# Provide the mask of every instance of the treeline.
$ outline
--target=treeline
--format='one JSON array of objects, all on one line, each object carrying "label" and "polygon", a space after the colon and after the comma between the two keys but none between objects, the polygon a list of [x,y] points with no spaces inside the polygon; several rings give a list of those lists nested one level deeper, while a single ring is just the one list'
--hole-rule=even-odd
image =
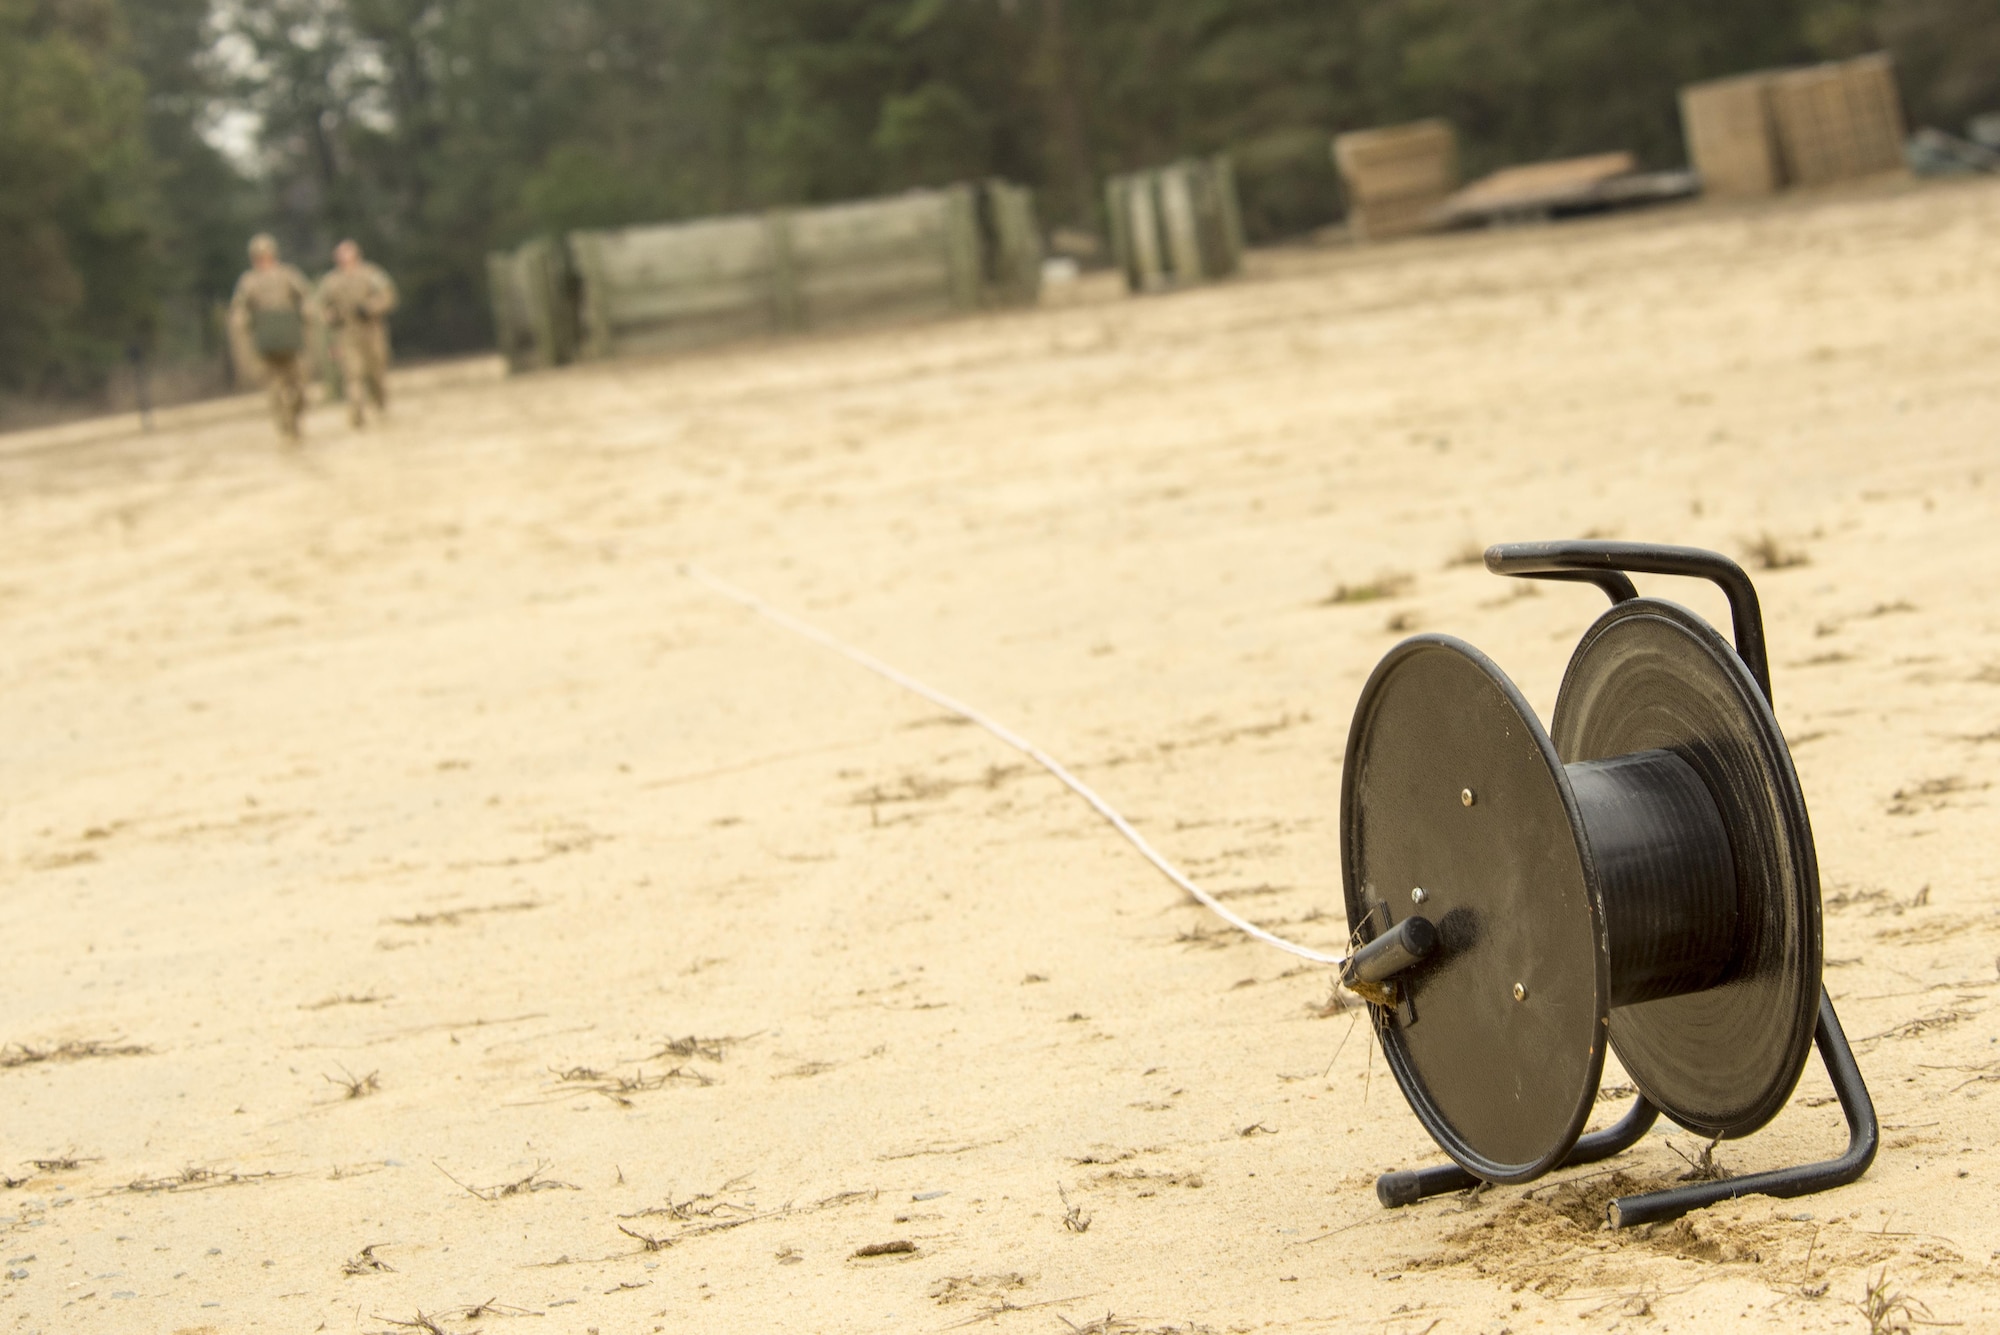
[{"label": "treeline", "polygon": [[[489,342],[482,255],[539,232],[838,199],[993,174],[1035,185],[1044,221],[1093,227],[1101,175],[1194,152],[1234,153],[1252,239],[1279,238],[1332,220],[1341,206],[1326,150],[1330,133],[1425,115],[1446,115],[1461,129],[1469,168],[1623,147],[1660,166],[1682,160],[1674,93],[1685,82],[1744,69],[1893,48],[1914,119],[1956,129],[1970,113],[2000,107],[2000,6],[1986,0],[790,0],[0,0],[0,392],[89,393],[134,345],[164,357],[198,353],[253,228],[268,227],[311,269],[341,235],[356,238],[403,283],[402,348],[442,354]],[[210,145],[235,135],[249,148],[249,172]]]}]

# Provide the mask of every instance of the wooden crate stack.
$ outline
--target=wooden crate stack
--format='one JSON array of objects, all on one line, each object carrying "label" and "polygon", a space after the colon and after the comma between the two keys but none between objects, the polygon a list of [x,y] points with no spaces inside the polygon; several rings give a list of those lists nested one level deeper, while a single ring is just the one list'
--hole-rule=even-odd
[{"label": "wooden crate stack", "polygon": [[1691,85],[1680,92],[1680,106],[1689,160],[1701,177],[1704,194],[1716,197],[1735,197],[1773,194],[1784,185],[1784,171],[1768,94],[1776,72],[1760,72]]},{"label": "wooden crate stack", "polygon": [[1905,126],[1891,57],[1879,54],[1804,68],[1764,71],[1693,85],[1681,91],[1681,108],[1690,161],[1701,174],[1705,193],[1720,197],[1762,195],[1793,186],[1812,186],[1903,171]]},{"label": "wooden crate stack", "polygon": [[1220,280],[1240,271],[1243,243],[1239,206],[1231,162],[1225,155],[1112,177],[1105,188],[1113,252],[1132,292],[1152,292]]},{"label": "wooden crate stack", "polygon": [[1770,99],[1789,184],[1807,186],[1900,171],[1904,166],[1905,126],[1892,61],[1885,52],[1853,60],[1780,74],[1771,83]]},{"label": "wooden crate stack", "polygon": [[1439,224],[1440,211],[1458,184],[1457,144],[1453,127],[1441,118],[1343,134],[1333,140],[1333,158],[1347,194],[1350,233],[1356,241],[1372,241],[1429,230]]},{"label": "wooden crate stack", "polygon": [[991,306],[1032,304],[1039,295],[1041,239],[1028,191],[1000,181],[806,209],[571,233],[560,244],[533,242],[513,254],[489,256],[489,276],[501,345],[515,369],[637,353],[657,353],[791,331],[829,329],[934,317]]}]

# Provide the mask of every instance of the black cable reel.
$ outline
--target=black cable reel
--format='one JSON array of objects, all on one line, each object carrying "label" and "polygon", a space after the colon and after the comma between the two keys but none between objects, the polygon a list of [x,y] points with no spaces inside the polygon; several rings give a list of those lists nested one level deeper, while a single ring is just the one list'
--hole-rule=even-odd
[{"label": "black cable reel", "polygon": [[[1364,998],[1389,1065],[1412,1108],[1453,1164],[1382,1175],[1376,1191],[1386,1207],[1485,1182],[1509,1185],[1614,1155],[1636,1143],[1661,1114],[1703,1138],[1749,1136],[1787,1104],[1815,1041],[1849,1125],[1850,1148],[1835,1160],[1622,1197],[1607,1207],[1614,1228],[1664,1220],[1739,1195],[1799,1196],[1854,1182],[1871,1164],[1880,1138],[1871,1101],[1823,984],[1818,866],[1805,800],[1772,706],[1759,600],[1749,577],[1727,557],[1700,549],[1621,542],[1575,541],[1495,545],[1484,558],[1494,574],[1595,583],[1614,603],[1585,634],[1570,661],[1547,730],[1503,671],[1477,649],[1448,635],[1420,634],[1391,649],[1364,686],[1349,734],[1341,802],[1343,876],[1349,925],[1359,943],[1342,976]],[[1720,585],[1730,601],[1735,645],[1686,607],[1638,594],[1627,572],[1700,577]],[[1583,1136],[1609,1047],[1639,1093],[1617,1125]]]}]

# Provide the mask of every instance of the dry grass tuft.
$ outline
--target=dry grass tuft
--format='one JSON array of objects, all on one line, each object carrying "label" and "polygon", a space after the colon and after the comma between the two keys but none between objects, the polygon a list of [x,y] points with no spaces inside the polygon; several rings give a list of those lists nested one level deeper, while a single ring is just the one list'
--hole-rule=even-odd
[{"label": "dry grass tuft", "polygon": [[1744,554],[1755,568],[1768,571],[1800,567],[1810,563],[1810,556],[1801,549],[1789,546],[1770,532],[1764,532],[1743,544]]},{"label": "dry grass tuft", "polygon": [[279,1179],[290,1175],[273,1171],[253,1173],[222,1172],[197,1166],[188,1166],[176,1174],[153,1178],[140,1178],[127,1183],[120,1191],[139,1194],[175,1194],[241,1185],[250,1185]]},{"label": "dry grass tuft", "polygon": [[1715,1160],[1714,1155],[1720,1136],[1701,1146],[1694,1156],[1688,1155],[1670,1140],[1666,1142],[1669,1149],[1689,1165],[1688,1170],[1680,1175],[1677,1180],[1685,1182],[1704,1182],[1725,1180],[1734,1175],[1729,1169]]},{"label": "dry grass tuft", "polygon": [[639,1242],[644,1252],[651,1253],[667,1249],[674,1244],[675,1239],[668,1237],[658,1237],[637,1231],[620,1223],[617,1227],[619,1232]]},{"label": "dry grass tuft", "polygon": [[385,1244],[370,1244],[365,1246],[354,1256],[343,1263],[342,1274],[351,1277],[377,1273],[394,1273],[394,1268],[384,1261],[374,1255],[375,1249]]},{"label": "dry grass tuft", "polygon": [[[1058,1318],[1068,1330],[1078,1335],[1147,1335],[1136,1321],[1117,1317],[1114,1313],[1107,1312],[1103,1317],[1092,1320],[1081,1326],[1058,1314]],[[1174,1327],[1167,1326],[1155,1328],[1162,1335],[1175,1331]]]},{"label": "dry grass tuft", "polygon": [[658,1061],[670,1057],[684,1059],[697,1057],[716,1063],[722,1062],[727,1047],[744,1040],[732,1037],[706,1038],[689,1035],[683,1038],[667,1040],[648,1060]]},{"label": "dry grass tuft", "polygon": [[1058,1190],[1061,1201],[1065,1208],[1063,1227],[1070,1232],[1080,1234],[1087,1232],[1091,1223],[1091,1216],[1069,1201],[1065,1190],[1059,1182]]},{"label": "dry grass tuft", "polygon": [[366,1005],[379,1003],[392,999],[386,996],[379,995],[371,991],[366,994],[343,993],[330,995],[315,1002],[302,1004],[297,1008],[303,1011],[317,1011],[347,1005]]},{"label": "dry grass tuft", "polygon": [[542,1177],[547,1163],[539,1161],[531,1172],[522,1178],[506,1183],[483,1187],[472,1186],[455,1177],[433,1160],[433,1166],[450,1181],[481,1200],[492,1202],[510,1197],[551,1190],[582,1190],[574,1184]]},{"label": "dry grass tuft", "polygon": [[341,1076],[322,1075],[324,1079],[342,1089],[346,1100],[355,1100],[380,1091],[379,1071],[372,1071],[362,1076],[356,1076],[343,1066]]},{"label": "dry grass tuft", "polygon": [[632,1095],[654,1092],[674,1084],[686,1084],[706,1088],[716,1083],[713,1077],[684,1066],[677,1066],[656,1074],[647,1074],[643,1068],[636,1069],[630,1077],[585,1066],[576,1066],[560,1070],[550,1068],[558,1086],[574,1086],[588,1092],[600,1094],[622,1107],[633,1106]]},{"label": "dry grass tuft", "polygon": [[386,924],[406,927],[459,926],[465,919],[482,915],[530,911],[542,907],[539,901],[525,900],[482,906],[474,906],[431,913],[420,913],[404,917],[392,917],[385,920]]},{"label": "dry grass tuft", "polygon": [[1891,1292],[1887,1280],[1887,1267],[1883,1266],[1867,1284],[1863,1298],[1855,1304],[1867,1321],[1870,1335],[1909,1335],[1914,1325],[1934,1325],[1955,1324],[1936,1321],[1923,1303],[1900,1292]]},{"label": "dry grass tuft", "polygon": [[0,1070],[50,1062],[70,1062],[96,1058],[145,1055],[153,1050],[145,1045],[120,1043],[114,1040],[64,1041],[52,1047],[38,1047],[30,1044],[12,1043],[0,1045]]},{"label": "dry grass tuft", "polygon": [[1974,1016],[1975,1012],[1956,1008],[1947,1008],[1928,1015],[1917,1017],[1884,1031],[1854,1040],[1854,1047],[1887,1039],[1901,1039],[1918,1036],[1931,1031],[1952,1027]]},{"label": "dry grass tuft", "polygon": [[1331,593],[1319,602],[1319,606],[1335,606],[1373,602],[1397,597],[1409,591],[1414,585],[1414,577],[1406,573],[1392,572],[1379,575],[1370,581],[1355,584],[1339,583]]}]

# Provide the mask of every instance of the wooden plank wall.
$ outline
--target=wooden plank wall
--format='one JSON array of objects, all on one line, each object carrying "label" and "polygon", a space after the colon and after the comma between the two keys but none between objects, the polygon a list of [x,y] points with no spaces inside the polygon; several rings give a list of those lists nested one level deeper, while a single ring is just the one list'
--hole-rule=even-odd
[{"label": "wooden plank wall", "polygon": [[935,317],[977,306],[979,249],[970,188],[961,186],[944,191],[831,206],[789,215],[790,234],[801,326],[815,329]]},{"label": "wooden plank wall", "polygon": [[772,334],[934,318],[988,306],[1033,303],[1039,296],[1041,241],[1030,192],[1001,181],[812,208],[680,223],[571,233],[567,246],[580,288],[581,354],[591,358],[679,349]]},{"label": "wooden plank wall", "polygon": [[1131,291],[1146,293],[1219,280],[1239,272],[1243,247],[1241,218],[1232,165],[1226,155],[1204,160],[1187,160],[1159,168],[1113,177],[1106,184],[1106,201],[1114,254]]},{"label": "wooden plank wall", "polygon": [[755,215],[569,234],[569,251],[582,284],[583,356],[595,359],[625,353],[665,351],[755,335],[775,328],[781,299],[773,284],[774,218]]}]

